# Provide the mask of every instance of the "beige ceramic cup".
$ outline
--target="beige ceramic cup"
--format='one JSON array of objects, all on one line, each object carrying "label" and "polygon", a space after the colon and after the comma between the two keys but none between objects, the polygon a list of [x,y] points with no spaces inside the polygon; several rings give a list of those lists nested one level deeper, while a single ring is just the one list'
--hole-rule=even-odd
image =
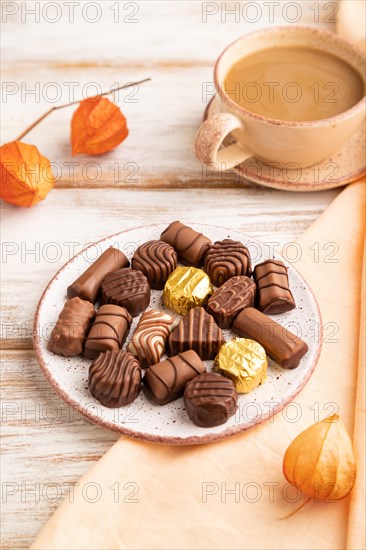
[{"label": "beige ceramic cup", "polygon": [[[347,62],[361,74],[366,88],[365,75],[365,60],[362,52],[342,38],[333,33],[308,27],[290,26],[261,30],[244,36],[227,47],[216,62],[214,73],[214,80],[217,93],[216,99],[221,112],[213,116],[202,124],[195,138],[195,154],[200,161],[215,170],[227,170],[254,156],[259,160],[268,164],[285,165],[293,163],[300,167],[307,167],[321,161],[335,153],[353,135],[364,119],[366,100],[365,96],[354,106],[341,114],[322,120],[304,122],[275,120],[251,112],[238,105],[224,92],[223,83],[229,70],[238,60],[259,50],[288,46],[309,47],[322,50],[338,57]],[[223,141],[230,134],[237,143],[220,148]]]}]

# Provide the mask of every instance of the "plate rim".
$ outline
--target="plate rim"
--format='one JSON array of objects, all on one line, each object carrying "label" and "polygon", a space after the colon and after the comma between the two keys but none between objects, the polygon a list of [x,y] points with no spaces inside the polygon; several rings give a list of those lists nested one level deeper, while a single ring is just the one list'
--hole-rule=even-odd
[{"label": "plate rim", "polygon": [[[299,270],[291,264],[291,268],[298,274],[312,296],[317,312],[319,320],[319,339],[315,356],[306,374],[294,392],[277,406],[262,415],[259,421],[230,427],[219,433],[208,433],[202,436],[190,436],[186,437],[172,436],[164,436],[135,431],[113,423],[99,416],[97,418],[77,401],[72,398],[59,384],[47,367],[42,355],[40,334],[38,330],[40,313],[50,287],[68,265],[90,248],[128,232],[163,225],[164,221],[159,223],[146,224],[130,228],[114,233],[88,245],[66,262],[51,279],[42,293],[36,308],[32,330],[32,339],[36,358],[43,374],[55,393],[91,423],[96,424],[117,433],[125,435],[134,439],[151,443],[171,445],[197,445],[216,442],[243,433],[257,426],[266,422],[284,409],[303,390],[313,373],[318,363],[323,343],[323,326],[320,308],[316,297],[312,289]],[[201,226],[217,228],[223,230],[233,231],[254,241],[262,242],[260,240],[230,228],[211,224],[200,223]],[[186,223],[194,226],[195,222],[185,220]],[[283,258],[282,253],[275,252]]]},{"label": "plate rim", "polygon": [[[341,181],[319,184],[319,183],[295,182],[286,182],[282,180],[275,180],[264,176],[260,179],[255,179],[243,174],[239,164],[232,169],[235,173],[245,180],[258,185],[269,188],[286,191],[302,192],[325,191],[342,187],[357,180],[366,174],[366,166],[344,176]],[[217,93],[210,100],[205,108],[202,119],[202,122],[206,121],[209,117],[209,111],[211,106],[214,101],[217,101]],[[251,158],[256,158],[254,154]],[[327,157],[326,161],[331,157]]]}]

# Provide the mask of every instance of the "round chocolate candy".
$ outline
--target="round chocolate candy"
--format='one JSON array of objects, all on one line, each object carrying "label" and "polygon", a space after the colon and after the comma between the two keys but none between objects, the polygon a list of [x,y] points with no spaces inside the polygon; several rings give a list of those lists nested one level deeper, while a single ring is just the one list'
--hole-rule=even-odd
[{"label": "round chocolate candy", "polygon": [[141,389],[142,373],[139,361],[131,353],[122,351],[107,351],[100,354],[91,364],[89,372],[89,388],[92,395],[103,405],[110,408],[115,408],[129,404],[137,397]]},{"label": "round chocolate candy", "polygon": [[168,279],[165,285],[163,295],[163,301],[165,306],[179,314],[184,315],[194,307],[205,305],[213,290],[210,280],[207,274],[200,269],[192,267],[178,267],[173,272]]},{"label": "round chocolate candy", "polygon": [[251,261],[249,251],[241,242],[228,239],[222,241],[218,241],[210,245],[205,256],[204,267],[212,282],[215,286],[219,287],[229,279],[235,276],[250,276],[251,272]]},{"label": "round chocolate candy", "polygon": [[150,287],[147,279],[144,274],[140,271],[133,270],[128,268],[123,268],[108,274],[104,279],[101,286],[102,292],[102,304],[112,304],[126,308],[132,317],[139,315],[142,311],[146,309],[150,301]]},{"label": "round chocolate candy", "polygon": [[148,279],[150,285],[152,289],[162,290],[167,279],[177,266],[178,260],[178,255],[174,248],[169,244],[163,241],[153,240],[143,244],[136,250],[132,259],[132,268],[136,270],[140,270]]},{"label": "round chocolate candy", "polygon": [[266,375],[268,362],[264,348],[258,343],[253,340],[242,338],[235,338],[223,345],[215,359],[215,368],[221,374],[229,378],[234,382],[237,393],[247,393],[251,391],[266,380]]},{"label": "round chocolate candy", "polygon": [[184,395],[184,402],[188,416],[193,423],[201,427],[212,427],[220,425],[226,422],[235,413],[237,406],[237,395],[234,384],[231,380],[217,373],[212,372],[201,374],[186,384]]}]

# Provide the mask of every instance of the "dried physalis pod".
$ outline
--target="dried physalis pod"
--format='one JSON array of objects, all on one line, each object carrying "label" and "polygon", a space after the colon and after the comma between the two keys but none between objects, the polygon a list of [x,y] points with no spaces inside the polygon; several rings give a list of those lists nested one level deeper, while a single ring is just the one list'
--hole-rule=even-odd
[{"label": "dried physalis pod", "polygon": [[218,287],[234,276],[251,276],[251,262],[249,250],[241,242],[228,239],[222,241],[218,241],[210,245],[205,256],[204,265],[204,269],[209,276],[213,284]]},{"label": "dried physalis pod", "polygon": [[288,272],[287,268],[283,262],[279,260],[270,259],[256,265],[253,275],[255,281],[257,285],[257,293],[258,309],[264,313],[271,315],[287,312],[295,308],[295,301],[289,286]]},{"label": "dried physalis pod", "polygon": [[283,462],[283,471],[287,480],[301,489],[302,493],[316,501],[333,500],[339,500],[345,497],[353,488],[356,475],[356,465],[351,440],[339,416],[335,414],[311,426],[297,436],[286,451]]},{"label": "dried physalis pod", "polygon": [[118,351],[122,346],[125,340],[132,322],[132,317],[125,308],[110,304],[105,304],[100,307],[97,312],[96,317],[87,337],[84,348],[84,355],[90,359],[94,359],[101,352],[108,350],[113,350]]},{"label": "dried physalis pod", "polygon": [[172,272],[176,269],[178,261],[178,255],[174,248],[169,244],[163,241],[154,240],[145,243],[137,248],[132,259],[132,269],[140,270],[147,278],[152,289],[163,290],[166,281]]},{"label": "dried physalis pod", "polygon": [[208,360],[214,358],[224,341],[222,331],[215,322],[214,318],[210,315],[201,307],[197,307],[190,310],[183,318],[178,325],[169,336],[169,355],[174,355],[192,348],[203,360]]},{"label": "dried physalis pod", "polygon": [[149,305],[150,297],[150,287],[147,279],[144,274],[140,271],[133,270],[128,268],[123,268],[108,274],[104,279],[101,286],[102,292],[102,304],[108,303],[117,305],[121,307],[125,307],[130,314],[134,317],[143,311]]},{"label": "dried physalis pod", "polygon": [[197,267],[202,265],[204,257],[211,242],[207,237],[178,221],[174,221],[163,232],[161,235],[161,239],[174,247],[183,263]]},{"label": "dried physalis pod", "polygon": [[207,305],[207,310],[214,318],[218,325],[222,328],[230,328],[235,318],[244,308],[253,306],[255,297],[256,286],[253,280],[245,276],[237,276],[229,279],[220,287],[216,290],[210,298]]},{"label": "dried physalis pod", "polygon": [[89,375],[89,388],[92,395],[103,405],[110,408],[114,408],[127,405],[133,401],[138,395],[141,389],[142,372],[138,360],[130,353],[122,351],[108,351],[100,353],[90,366]]},{"label": "dried physalis pod", "polygon": [[86,334],[91,321],[95,314],[94,306],[88,301],[84,301],[77,297],[66,302],[55,326],[52,331],[48,345],[48,348],[55,353],[66,357],[70,357],[78,355],[82,353]]},{"label": "dried physalis pod", "polygon": [[153,310],[146,311],[142,314],[136,329],[127,348],[132,354],[138,358],[143,368],[147,368],[151,365],[159,362],[164,352],[167,340],[171,332],[178,321],[174,317],[167,313],[152,309]]}]

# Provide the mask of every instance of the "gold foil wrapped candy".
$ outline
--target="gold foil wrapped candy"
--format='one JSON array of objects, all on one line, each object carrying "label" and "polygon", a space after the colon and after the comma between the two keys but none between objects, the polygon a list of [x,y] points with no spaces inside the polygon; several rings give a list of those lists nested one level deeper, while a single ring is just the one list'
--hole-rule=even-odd
[{"label": "gold foil wrapped candy", "polygon": [[177,267],[166,281],[163,294],[163,301],[166,307],[174,311],[179,314],[185,315],[191,308],[204,305],[207,301],[209,297],[213,292],[213,288],[208,276],[203,270],[193,267]]},{"label": "gold foil wrapped candy", "polygon": [[253,340],[241,338],[235,338],[222,346],[215,360],[215,367],[218,372],[232,380],[238,393],[247,393],[251,391],[266,380],[267,365],[268,364],[265,350],[261,345]]}]

